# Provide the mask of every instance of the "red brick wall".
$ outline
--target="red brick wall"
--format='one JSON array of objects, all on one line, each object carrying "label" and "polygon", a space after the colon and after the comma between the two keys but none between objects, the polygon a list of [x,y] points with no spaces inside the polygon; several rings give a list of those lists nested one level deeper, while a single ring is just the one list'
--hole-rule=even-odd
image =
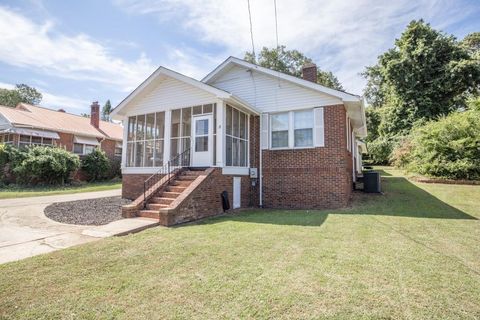
[{"label": "red brick wall", "polygon": [[73,140],[74,136],[73,134],[57,132],[60,138],[61,139],[57,140],[57,146],[63,148],[68,151],[71,152],[73,152]]},{"label": "red brick wall", "polygon": [[[214,168],[212,173],[184,200],[174,213],[169,224],[176,224],[184,222],[197,220],[203,218],[216,215],[223,213],[221,198],[221,194],[224,190],[228,192],[230,207],[233,207],[233,176],[222,174],[222,169],[218,168]],[[247,207],[249,202],[249,196],[248,189],[250,180],[248,176],[241,176],[241,207]]]},{"label": "red brick wall", "polygon": [[115,158],[115,151],[116,141],[112,140],[108,140],[106,139],[102,141],[101,142],[101,148],[106,154],[108,158],[113,159]]},{"label": "red brick wall", "polygon": [[346,112],[343,105],[325,107],[324,112],[325,134],[325,147],[308,149],[286,150],[262,150],[263,172],[263,207],[286,208],[333,208],[346,206],[350,199],[352,187],[351,178],[351,156],[346,147]]},{"label": "red brick wall", "polygon": [[152,175],[150,174],[122,174],[122,197],[127,199],[134,200],[143,193],[144,181]]}]

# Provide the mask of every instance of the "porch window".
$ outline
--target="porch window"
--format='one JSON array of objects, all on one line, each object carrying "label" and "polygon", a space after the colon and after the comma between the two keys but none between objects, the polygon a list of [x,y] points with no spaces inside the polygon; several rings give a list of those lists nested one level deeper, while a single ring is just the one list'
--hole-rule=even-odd
[{"label": "porch window", "polygon": [[53,146],[55,141],[51,138],[47,138],[39,136],[25,135],[20,135],[19,138],[19,146],[20,148],[24,148],[31,145],[36,145]]},{"label": "porch window", "polygon": [[[157,167],[163,165],[164,136],[165,116],[165,112],[159,112],[157,113],[153,113],[129,117],[128,123],[126,165],[128,167]],[[117,152],[121,155],[121,147]]]},{"label": "porch window", "polygon": [[8,133],[4,133],[6,134],[0,134],[0,143],[7,144],[12,144],[14,142],[13,135]]},{"label": "porch window", "polygon": [[314,118],[313,109],[308,110],[294,111],[272,114],[270,118],[270,128],[271,149],[297,148],[304,148],[313,147]]},{"label": "porch window", "polygon": [[225,126],[226,130],[226,166],[243,167],[248,167],[248,161],[249,140],[248,133],[248,115],[228,105],[226,107],[226,122]]}]

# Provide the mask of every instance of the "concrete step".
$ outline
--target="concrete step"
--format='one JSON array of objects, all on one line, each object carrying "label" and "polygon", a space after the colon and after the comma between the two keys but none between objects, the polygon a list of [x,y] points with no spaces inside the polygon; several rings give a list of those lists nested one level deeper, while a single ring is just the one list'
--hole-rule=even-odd
[{"label": "concrete step", "polygon": [[182,193],[177,192],[173,192],[165,191],[166,192],[162,192],[161,197],[173,199],[175,199]]},{"label": "concrete step", "polygon": [[149,203],[148,202],[147,207],[149,210],[153,210],[157,211],[163,208],[167,208],[169,205],[167,204],[153,203]]},{"label": "concrete step", "polygon": [[155,219],[159,219],[160,215],[159,211],[157,210],[140,210],[137,215],[139,217],[150,218]]},{"label": "concrete step", "polygon": [[191,184],[192,180],[175,180],[170,183],[171,186],[176,186],[187,187]]},{"label": "concrete step", "polygon": [[167,186],[166,191],[171,192],[175,192],[182,193],[186,188],[187,187],[179,186]]},{"label": "concrete step", "polygon": [[150,201],[152,202],[150,203],[155,203],[168,205],[172,203],[174,200],[173,198],[157,197],[153,197]]},{"label": "concrete step", "polygon": [[196,179],[197,177],[197,175],[180,175],[175,179],[178,181],[192,181]]},{"label": "concrete step", "polygon": [[188,176],[198,176],[206,173],[204,172],[206,171],[202,171],[198,170],[200,171],[185,171],[181,174]]}]

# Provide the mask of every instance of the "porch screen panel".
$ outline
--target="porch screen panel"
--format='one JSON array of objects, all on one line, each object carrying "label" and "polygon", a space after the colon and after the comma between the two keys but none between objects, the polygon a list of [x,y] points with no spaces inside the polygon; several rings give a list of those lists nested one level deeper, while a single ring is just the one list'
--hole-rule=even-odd
[{"label": "porch screen panel", "polygon": [[[207,104],[205,105],[201,105],[172,110],[171,127],[170,155],[170,159],[183,152],[190,148],[191,148],[191,137],[192,115],[196,115],[213,113],[215,118],[215,104]],[[214,130],[214,140],[216,133]]]},{"label": "porch screen panel", "polygon": [[248,115],[228,105],[226,107],[226,146],[225,150],[226,154],[226,166],[243,167],[248,167],[248,145],[249,147],[248,138]]},{"label": "porch screen panel", "polygon": [[165,116],[165,112],[160,112],[156,113],[153,113],[129,117],[127,129],[127,141],[126,164],[127,167],[156,167],[163,165],[164,130],[165,126],[164,122]]}]

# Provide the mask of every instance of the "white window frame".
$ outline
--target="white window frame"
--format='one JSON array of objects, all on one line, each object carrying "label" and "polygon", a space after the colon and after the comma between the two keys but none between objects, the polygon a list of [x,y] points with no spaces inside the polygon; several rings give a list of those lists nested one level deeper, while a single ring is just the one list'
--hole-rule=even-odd
[{"label": "white window frame", "polygon": [[[72,148],[72,153],[79,155],[86,155],[91,153],[86,153],[86,146],[92,146],[93,148],[92,153],[98,146],[94,145],[78,143],[73,143]],[[79,153],[75,152],[75,145],[82,145],[82,153]]]},{"label": "white window frame", "polygon": [[[314,112],[314,108],[307,108],[309,109],[304,109],[281,112],[271,113],[270,112],[268,121],[269,125],[269,142],[270,150],[278,150],[301,149],[308,149],[315,148],[315,129]],[[311,129],[312,129],[312,146],[305,146],[295,147],[295,138],[294,134],[295,130],[294,125],[294,116],[295,112],[301,112],[304,111],[311,111],[312,120],[313,120]],[[284,147],[273,147],[272,140],[272,121],[273,115],[282,114],[286,113],[288,114],[288,124],[289,122],[288,131],[288,146]]]},{"label": "white window frame", "polygon": [[[19,134],[18,136],[17,147],[20,147],[21,145],[30,146],[34,145],[43,146],[56,146],[56,139],[50,138],[38,137],[41,138],[40,143],[33,143],[32,140],[32,135]],[[29,137],[29,142],[21,141],[21,138],[22,136],[27,137]],[[44,139],[49,139],[53,142],[49,144],[44,143]],[[13,140],[9,142],[13,144]]]}]

